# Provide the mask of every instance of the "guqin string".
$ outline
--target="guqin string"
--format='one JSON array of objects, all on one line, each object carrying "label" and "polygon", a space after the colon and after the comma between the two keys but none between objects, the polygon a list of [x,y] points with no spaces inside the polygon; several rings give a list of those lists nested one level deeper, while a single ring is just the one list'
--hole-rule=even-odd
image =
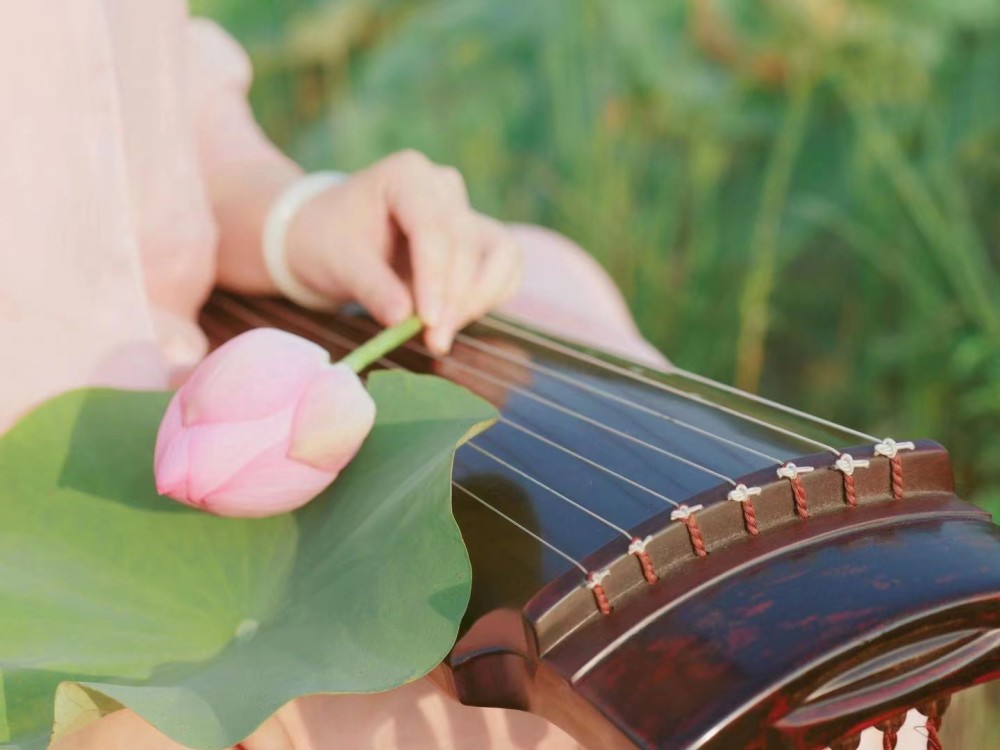
[{"label": "guqin string", "polygon": [[505,416],[501,416],[499,422],[503,424],[578,460],[670,505],[678,508],[680,503],[646,486],[568,448],[551,439],[516,422]]},{"label": "guqin string", "polygon": [[[813,471],[812,467],[799,467],[790,461],[784,461],[771,455],[716,434],[623,397],[611,393],[528,360],[511,356],[496,347],[491,347],[460,333],[460,340],[465,344],[491,352],[497,357],[524,366],[590,393],[675,424],[685,429],[763,458],[777,465],[777,477],[789,479],[797,514],[804,519],[808,516],[806,493],[799,474]],[[752,498],[759,493],[759,488],[749,488],[724,475],[699,467],[728,483],[734,488],[729,494],[729,499],[741,504],[747,530],[752,536],[759,533]],[[845,476],[845,483],[848,487],[847,498],[849,504],[856,504],[853,477]],[[820,443],[821,447],[837,452],[833,447]],[[703,404],[712,405],[707,400],[694,399]],[[762,420],[754,420],[757,424],[766,425]],[[796,434],[776,428],[783,433]],[[686,518],[679,519],[690,523]]]},{"label": "guqin string", "polygon": [[[760,489],[743,487],[732,478],[684,457],[605,424],[572,409],[453,357],[444,357],[434,354],[418,343],[411,342],[404,347],[423,356],[459,367],[482,379],[522,395],[536,402],[653,451],[678,461],[730,484],[733,488],[728,497],[741,504],[747,531],[755,535],[758,531],[752,499]],[[778,467],[777,475],[790,480],[797,513],[803,517],[808,515],[805,505],[805,492],[798,477],[799,472],[811,470],[810,467],[797,468],[789,461]],[[695,554],[704,555],[705,549],[696,520],[687,508],[679,506],[673,518],[688,528]],[[376,329],[375,324],[350,318],[343,322],[355,330],[370,336]],[[494,356],[537,371],[545,368],[526,359],[512,358],[504,352],[491,352]],[[309,321],[296,316],[294,320],[289,319],[290,312],[273,303],[264,303],[269,305],[269,311],[295,324],[303,325]],[[648,559],[645,555],[644,541],[637,541],[633,550],[643,564],[644,574],[650,581]],[[845,478],[848,502],[854,501],[852,470],[848,469]],[[689,429],[695,426],[652,410],[647,411]],[[721,437],[723,442],[757,454],[763,452]],[[578,387],[587,386],[571,378],[566,381]],[[625,400],[635,408],[646,411],[647,407]],[[543,339],[526,334],[523,338],[545,342]],[[772,427],[768,422],[751,418],[763,426]],[[780,461],[773,456],[763,454],[766,460]],[[699,428],[693,428],[701,434],[713,435]],[[564,348],[555,343],[551,348],[560,351]],[[322,335],[323,331],[314,326],[314,333]],[[710,401],[700,399],[705,405],[714,406]],[[831,446],[826,446],[832,453],[837,451]],[[777,431],[784,432],[783,428],[774,427]],[[741,413],[730,410],[734,415]]]},{"label": "guqin string", "polygon": [[[687,400],[695,402],[710,409],[717,410],[753,424],[832,453],[836,456],[841,455],[841,451],[836,447],[794,431],[768,422],[751,415],[712,401],[701,396],[645,377],[627,368],[622,368],[555,342],[494,319],[483,319],[483,325],[501,331],[521,340],[535,344],[593,365],[600,365],[605,369]],[[456,339],[471,346],[483,346],[464,334],[459,334]],[[529,366],[533,365],[527,360],[519,360],[522,365]],[[607,393],[595,388],[594,391],[608,398]],[[582,387],[579,382],[575,380],[574,385]],[[779,463],[780,460],[767,457]],[[497,352],[497,356],[505,356]]]},{"label": "guqin string", "polygon": [[495,346],[482,342],[460,333],[456,336],[456,340],[469,347],[488,353],[497,358],[528,367],[537,372],[541,373],[591,394],[677,425],[687,430],[780,465],[784,461],[769,454],[712,432],[675,417],[663,413],[644,405],[566,375],[543,365],[511,355]]},{"label": "guqin string", "polygon": [[[723,473],[599,421],[587,415],[454,357],[437,355],[412,340],[404,348],[422,356],[462,368],[474,376],[519,394],[541,405],[705,473],[731,486],[730,499],[741,503],[748,533],[759,533],[751,499],[760,489],[746,487]],[[810,467],[799,468],[772,455],[709,431],[546,367],[526,358],[519,357],[459,333],[458,340],[491,356],[557,379],[583,391],[672,423],[681,428],[760,457],[778,466],[778,476],[790,479],[799,515],[806,516],[804,491],[797,475]],[[483,323],[515,337],[613,371],[788,436],[817,445],[841,457],[845,455],[833,447],[757,418],[667,385],[541,337],[499,320],[490,318]],[[506,417],[500,417],[501,423],[570,456],[671,506],[673,519],[687,526],[694,553],[704,556],[706,549],[692,509]],[[646,581],[655,582],[656,574],[645,548],[648,539],[636,539],[625,529],[475,443],[467,441],[469,448],[540,487],[556,498],[597,521],[629,540],[628,554],[637,556]],[[358,342],[334,332],[305,316],[274,302],[262,301],[260,305],[267,313],[324,341],[350,352]],[[611,609],[601,583],[608,571],[588,571],[581,563],[511,518],[477,495],[479,501],[582,571],[602,613]],[[235,300],[220,297],[218,306],[249,326],[268,326],[271,322]],[[375,325],[359,319],[348,318],[342,321],[359,333],[369,335],[375,331]],[[406,369],[387,357],[378,361],[381,366],[394,369]],[[474,494],[456,481],[455,486],[467,496]],[[870,437],[843,428],[845,432]],[[846,471],[845,480],[853,472]]]},{"label": "guqin string", "polygon": [[[747,487],[729,476],[603,423],[515,384],[504,380],[453,357],[447,358],[434,354],[421,345],[412,342],[406,346],[426,357],[448,362],[494,384],[499,385],[555,410],[684,464],[729,484],[732,488],[728,495],[729,499],[740,504],[747,532],[753,535],[760,534],[752,498],[761,493],[758,487]],[[496,357],[554,377],[580,389],[600,395],[712,439],[761,457],[778,464],[777,475],[790,481],[796,510],[800,517],[808,517],[805,489],[799,477],[801,473],[812,471],[812,467],[797,467],[790,461],[784,462],[770,455],[627,399],[606,392],[525,359],[511,357],[495,347],[482,344],[482,350]],[[678,508],[672,518],[688,527],[693,549],[697,555],[704,556],[706,551],[696,519],[686,507],[671,501]],[[644,575],[652,582],[648,560],[644,555],[643,542],[636,542],[635,547],[643,565]],[[463,342],[481,343],[460,335]],[[364,332],[370,335],[375,329],[366,325]],[[349,325],[359,330],[352,320]]]},{"label": "guqin string", "polygon": [[[856,506],[857,500],[853,474],[856,468],[866,468],[869,462],[857,459],[833,446],[706,399],[699,395],[673,387],[628,368],[622,367],[524,330],[494,316],[481,320],[483,325],[589,364],[708,407],[833,453],[838,458],[832,467],[843,473],[846,503]],[[879,440],[873,436],[753,394],[671,365],[666,374],[675,375],[730,394],[872,443],[873,455],[888,457],[890,464],[890,481],[893,495],[896,500],[902,500],[905,492],[903,470],[899,452],[916,448],[912,442],[897,442],[890,438]],[[790,478],[795,490],[797,507],[803,499],[801,483],[795,488],[795,466],[791,464],[778,470],[779,476]]]},{"label": "guqin string", "polygon": [[549,493],[591,517],[631,541],[632,537],[628,531],[613,522],[608,520],[581,504],[573,500],[544,482],[534,477],[493,453],[480,446],[470,439],[466,444],[474,450],[514,473],[533,483]]},{"label": "guqin string", "polygon": [[[748,533],[756,536],[759,532],[751,497],[760,493],[760,488],[748,488],[729,476],[654,444],[650,443],[540,395],[511,382],[495,376],[458,359],[435,354],[422,345],[411,341],[404,348],[414,351],[425,357],[462,368],[476,376],[524,396],[547,407],[698,470],[731,485],[733,489],[729,494],[729,499],[740,502]],[[692,512],[700,508],[691,508],[656,493],[654,494],[675,506],[671,519],[682,523],[687,529],[694,553],[699,556],[706,556],[707,552],[697,521]],[[650,539],[633,538],[629,547],[629,554],[635,555],[640,563],[644,577],[650,584],[657,580],[652,563],[645,548]],[[375,331],[373,326],[361,324],[352,319],[345,322],[354,329],[369,335]]]},{"label": "guqin string", "polygon": [[478,495],[454,480],[452,485],[469,497],[494,512],[550,550],[577,568],[586,576],[590,573],[583,564],[568,554],[552,544],[491,504],[483,499]]},{"label": "guqin string", "polygon": [[464,486],[453,480],[452,485],[467,496],[494,512],[556,554],[569,562],[581,571],[585,577],[588,587],[593,593],[599,610],[603,615],[611,614],[612,608],[609,599],[601,583],[608,571],[591,572],[581,563],[577,560],[498,509]]},{"label": "guqin string", "polygon": [[[543,482],[484,449],[470,439],[467,446],[540,487],[546,491],[620,534],[629,540],[628,553],[636,557],[644,577],[648,583],[654,583],[657,579],[654,567],[646,549],[650,538],[634,537],[621,527],[606,519]],[[627,483],[677,508],[683,508],[679,503],[584,456],[502,416],[500,421],[579,460],[584,462],[619,480]],[[310,331],[313,335],[333,341],[336,336],[340,346],[351,340],[328,331],[306,319],[292,319],[277,306],[269,311],[288,322]],[[603,590],[599,585],[604,573],[597,572],[589,576],[588,585],[593,589],[600,605]],[[383,357],[378,363],[389,368],[403,369],[401,365]],[[695,542],[695,551],[703,555],[703,543]],[[434,357],[429,351],[420,347],[425,356]],[[696,539],[701,535],[695,525],[694,532]]]},{"label": "guqin string", "polygon": [[[677,425],[683,429],[765,459],[778,467],[777,476],[790,479],[797,512],[801,517],[808,517],[805,490],[799,479],[799,473],[813,471],[811,467],[797,467],[792,463],[709,431],[631,400],[576,379],[532,361],[512,356],[497,347],[478,341],[460,333],[456,339],[468,346],[490,354],[498,358],[521,365],[599,397]],[[729,483],[734,488],[729,494],[729,499],[741,503],[746,529],[752,535],[759,534],[752,498],[759,493],[759,488],[749,488],[726,476],[697,464],[697,468]],[[695,542],[696,552],[704,548]],[[680,519],[689,523],[688,517]],[[693,529],[694,534],[698,534],[697,529]]]},{"label": "guqin string", "polygon": [[[609,571],[590,571],[575,558],[520,523],[457,481],[452,480],[452,485],[466,496],[478,502],[571,564],[583,573],[586,585],[592,591],[599,611],[603,614],[610,614],[612,608],[602,583]],[[355,341],[315,324],[307,318],[298,316],[275,305],[269,312],[288,323],[310,332],[321,340],[331,343],[347,351],[351,351],[357,345]],[[217,304],[235,318],[250,326],[270,326],[271,322],[248,308],[231,300],[220,298]],[[623,529],[570,500],[574,506],[629,536]],[[407,369],[384,356],[377,363],[389,369]],[[526,478],[537,481],[525,473],[521,472]],[[466,445],[471,445],[472,441],[467,441]],[[644,568],[649,563],[643,563]]]}]

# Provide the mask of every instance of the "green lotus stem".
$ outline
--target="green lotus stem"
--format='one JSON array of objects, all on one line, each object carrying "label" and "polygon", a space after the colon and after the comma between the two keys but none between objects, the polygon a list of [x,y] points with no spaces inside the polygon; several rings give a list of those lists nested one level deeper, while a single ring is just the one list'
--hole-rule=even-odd
[{"label": "green lotus stem", "polygon": [[385,355],[400,346],[415,335],[422,329],[423,325],[418,316],[414,315],[401,322],[384,330],[343,358],[340,362],[347,365],[354,373],[359,373]]}]

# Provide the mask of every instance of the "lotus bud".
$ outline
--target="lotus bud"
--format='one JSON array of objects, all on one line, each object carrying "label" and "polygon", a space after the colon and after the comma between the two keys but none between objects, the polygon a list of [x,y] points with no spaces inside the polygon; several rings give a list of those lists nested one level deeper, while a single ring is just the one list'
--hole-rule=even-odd
[{"label": "lotus bud", "polygon": [[359,450],[375,421],[375,404],[349,364],[331,364],[327,351],[302,338],[274,329],[255,329],[234,338],[208,356],[173,396],[160,426],[156,444],[154,467],[157,490],[179,501],[219,515],[246,517],[268,516],[296,509],[323,491]]}]

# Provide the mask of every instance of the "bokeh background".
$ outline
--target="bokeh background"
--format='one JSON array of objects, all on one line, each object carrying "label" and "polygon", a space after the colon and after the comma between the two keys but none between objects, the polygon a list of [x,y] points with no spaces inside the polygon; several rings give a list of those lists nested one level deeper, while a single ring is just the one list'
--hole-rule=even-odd
[{"label": "bokeh background", "polygon": [[194,0],[194,12],[215,17],[245,44],[257,69],[251,101],[267,133],[308,168],[356,169],[402,147],[415,147],[465,173],[475,205],[505,220],[537,222],[556,228],[589,249],[619,282],[645,335],[683,366],[877,434],[938,439],[952,449],[964,495],[1000,513],[1000,4],[995,0],[256,0]]}]

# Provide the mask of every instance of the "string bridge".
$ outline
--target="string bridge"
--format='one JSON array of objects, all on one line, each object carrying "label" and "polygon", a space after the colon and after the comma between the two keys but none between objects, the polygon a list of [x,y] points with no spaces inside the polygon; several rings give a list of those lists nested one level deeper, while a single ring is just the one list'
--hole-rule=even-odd
[{"label": "string bridge", "polygon": [[[927,493],[952,494],[953,482],[947,451],[932,441],[922,441],[890,458],[883,454],[874,455],[871,445],[848,449],[840,454],[851,457],[855,496],[853,504],[844,498],[843,469],[832,462],[828,452],[798,458],[776,469],[764,469],[737,479],[736,486],[722,484],[690,499],[686,504],[660,514],[629,531],[634,539],[644,539],[643,549],[659,587],[666,578],[689,577],[688,586],[694,586],[701,577],[700,567],[716,556],[732,560],[749,560],[774,548],[769,538],[783,532],[782,540],[790,533],[804,543],[813,533],[830,533],[849,528],[859,521],[858,511],[881,506],[887,519],[907,514]],[[533,617],[542,654],[579,626],[601,616],[592,594],[572,572],[551,584],[527,606]],[[587,570],[602,571],[602,592],[607,598],[609,615],[650,587],[650,578],[635,563],[634,551],[616,540],[582,561]],[[902,504],[895,500],[892,461],[901,461],[908,480],[908,493]],[[749,532],[744,509],[752,503],[757,533]],[[799,491],[808,498],[808,514],[801,513]]]}]

